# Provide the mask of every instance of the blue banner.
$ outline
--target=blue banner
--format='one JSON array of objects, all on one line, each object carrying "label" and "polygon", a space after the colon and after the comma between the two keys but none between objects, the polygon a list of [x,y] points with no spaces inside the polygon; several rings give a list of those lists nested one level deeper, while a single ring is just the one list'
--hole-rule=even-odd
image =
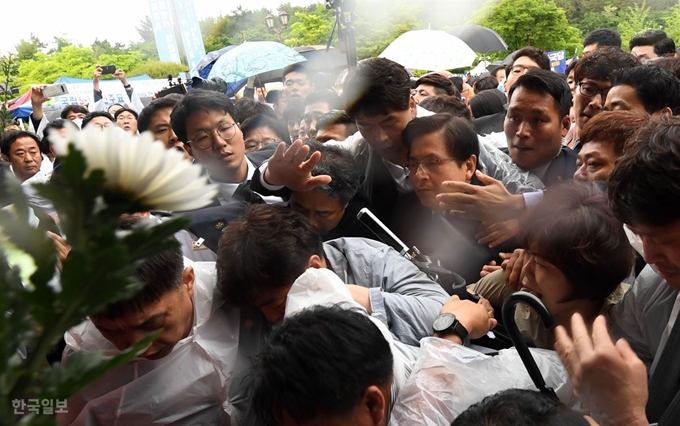
[{"label": "blue banner", "polygon": [[181,63],[180,55],[175,34],[175,26],[173,8],[171,4],[172,0],[149,0],[150,16],[151,20],[160,61],[169,62]]},{"label": "blue banner", "polygon": [[566,54],[565,49],[560,51],[547,52],[550,61],[551,67],[553,71],[561,73],[565,73],[567,67]]},{"label": "blue banner", "polygon": [[189,68],[193,68],[206,54],[198,21],[194,4],[194,0],[174,0],[175,19],[180,32],[185,53]]}]

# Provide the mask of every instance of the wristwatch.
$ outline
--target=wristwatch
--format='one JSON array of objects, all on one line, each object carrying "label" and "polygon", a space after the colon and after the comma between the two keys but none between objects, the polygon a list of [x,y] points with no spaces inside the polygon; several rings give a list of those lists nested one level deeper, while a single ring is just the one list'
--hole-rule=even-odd
[{"label": "wristwatch", "polygon": [[453,313],[442,313],[433,321],[433,329],[434,333],[445,334],[456,334],[462,341],[464,346],[469,346],[470,343],[469,334],[465,327],[459,321]]}]

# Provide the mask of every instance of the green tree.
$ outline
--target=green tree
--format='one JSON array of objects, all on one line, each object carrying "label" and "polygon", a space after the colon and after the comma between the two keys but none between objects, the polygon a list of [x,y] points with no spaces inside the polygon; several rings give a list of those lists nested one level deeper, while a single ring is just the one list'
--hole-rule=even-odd
[{"label": "green tree", "polygon": [[373,2],[358,2],[356,9],[357,19],[355,25],[357,52],[357,58],[375,57],[379,55],[392,41],[405,32],[417,29],[427,28],[427,23],[422,23],[417,18],[422,7],[422,4],[405,0],[377,0]]},{"label": "green tree", "polygon": [[188,67],[182,64],[168,62],[154,61],[146,61],[129,70],[127,74],[129,76],[136,76],[146,74],[154,78],[166,78],[169,73],[175,76],[182,72],[188,71]]},{"label": "green tree", "polygon": [[49,84],[54,82],[61,76],[68,76],[82,78],[91,78],[96,64],[93,50],[89,48],[70,46],[66,46],[61,51],[51,54],[47,54],[40,52],[36,54],[34,59],[22,61],[19,65],[16,81],[21,87],[22,92],[28,90],[32,84]]},{"label": "green tree", "polygon": [[511,51],[528,45],[538,47],[547,50],[572,50],[581,45],[580,33],[578,29],[570,25],[563,9],[557,6],[554,0],[501,0],[501,2],[489,9],[481,25],[491,28],[497,31],[507,43]]},{"label": "green tree", "polygon": [[625,49],[629,45],[629,41],[637,34],[643,32],[652,28],[654,24],[650,17],[651,9],[646,3],[644,0],[642,4],[636,3],[620,13],[621,21],[617,28],[621,35],[622,41],[622,45]]},{"label": "green tree", "polygon": [[603,28],[617,28],[621,20],[618,7],[611,4],[606,4],[601,11],[590,11],[585,14],[578,24],[578,26],[584,36],[596,29]]},{"label": "green tree", "polygon": [[43,42],[38,39],[35,35],[31,34],[28,40],[21,39],[15,47],[17,53],[16,60],[19,62],[25,60],[32,59],[37,52],[41,49],[45,48],[46,46]]},{"label": "green tree", "polygon": [[0,134],[4,133],[6,126],[12,123],[12,115],[9,109],[10,104],[7,103],[16,97],[17,92],[15,84],[15,77],[17,73],[17,63],[14,56],[10,54],[0,58]]},{"label": "green tree", "polygon": [[294,14],[295,20],[290,26],[289,38],[286,38],[285,43],[292,46],[315,45],[326,43],[332,29],[334,18],[329,10],[322,4],[318,4],[311,13],[299,11]]},{"label": "green tree", "polygon": [[680,1],[677,2],[668,12],[664,19],[665,25],[664,29],[669,37],[679,42],[680,42]]},{"label": "green tree", "polygon": [[148,15],[143,19],[142,19],[136,29],[142,41],[130,42],[129,51],[139,52],[142,56],[143,60],[147,61],[152,60],[159,60],[157,47],[153,30],[153,25]]}]

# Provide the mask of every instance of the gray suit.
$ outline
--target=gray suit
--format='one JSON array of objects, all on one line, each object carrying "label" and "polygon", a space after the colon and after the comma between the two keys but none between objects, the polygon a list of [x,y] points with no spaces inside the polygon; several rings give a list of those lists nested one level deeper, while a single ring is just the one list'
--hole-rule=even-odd
[{"label": "gray suit", "polygon": [[340,238],[324,242],[324,250],[329,268],[347,284],[356,284],[370,289],[370,299],[372,315],[386,324],[394,336],[400,341],[409,345],[418,346],[420,339],[432,335],[432,323],[439,314],[442,306],[448,299],[448,295],[439,284],[431,280],[412,263],[397,253],[393,248],[376,241],[360,238]]}]

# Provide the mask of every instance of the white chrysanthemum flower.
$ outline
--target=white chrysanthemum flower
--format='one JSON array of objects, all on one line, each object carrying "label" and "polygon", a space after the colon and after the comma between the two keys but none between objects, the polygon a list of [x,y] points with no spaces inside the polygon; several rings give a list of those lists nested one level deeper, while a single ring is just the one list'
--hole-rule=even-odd
[{"label": "white chrysanthemum flower", "polygon": [[65,137],[60,136],[56,131],[50,134],[56,154],[63,156],[68,153],[68,146],[72,144],[83,153],[87,163],[87,174],[96,169],[104,170],[106,180],[105,186],[108,190],[128,194],[138,203],[152,210],[181,211],[193,210],[209,205],[217,194],[217,186],[208,183],[206,176],[201,176],[202,169],[186,160],[180,151],[166,148],[162,142],[154,141],[151,132],[145,132],[139,137],[131,135],[116,127],[102,131],[94,126],[80,131],[70,129]]}]

